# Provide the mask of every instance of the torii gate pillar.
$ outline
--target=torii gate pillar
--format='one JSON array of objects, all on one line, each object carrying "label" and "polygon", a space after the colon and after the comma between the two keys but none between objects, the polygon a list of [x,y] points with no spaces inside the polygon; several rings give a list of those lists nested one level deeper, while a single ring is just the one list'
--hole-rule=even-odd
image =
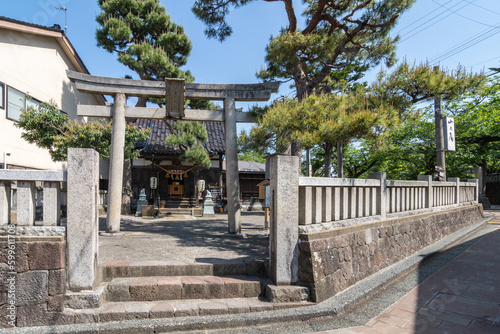
[{"label": "torii gate pillar", "polygon": [[125,112],[126,100],[126,95],[122,93],[116,93],[114,100],[111,147],[109,175],[109,193],[107,215],[106,235],[118,235],[120,232],[120,224],[122,195],[123,179],[124,157],[125,136],[126,126]]},{"label": "torii gate pillar", "polygon": [[[226,184],[228,204],[228,236],[245,237],[241,233],[241,214],[239,184],[239,176],[237,154],[237,135],[236,122],[252,123],[256,120],[247,112],[237,112],[235,108],[235,101],[269,101],[272,92],[278,92],[279,82],[270,82],[258,84],[212,84],[186,83],[181,79],[167,78],[166,82],[142,80],[121,79],[93,76],[72,71],[67,71],[68,78],[74,83],[78,91],[93,94],[113,95],[115,99],[113,107],[109,106],[78,105],[77,115],[87,117],[104,117],[113,119],[108,210],[106,235],[118,235],[120,231],[120,218],[123,177],[124,145],[125,145],[126,118],[167,119],[171,118],[189,121],[210,121],[225,122],[226,170]],[[200,110],[184,110],[184,98],[203,100],[224,100],[224,111]],[[150,97],[159,98],[166,97],[166,108],[126,107],[126,96]]]},{"label": "torii gate pillar", "polygon": [[239,176],[237,150],[237,133],[236,120],[235,99],[231,97],[224,100],[225,124],[225,143],[226,165],[226,178],[227,200],[228,222],[228,237],[233,235],[237,236],[241,235],[241,210],[239,184]]}]

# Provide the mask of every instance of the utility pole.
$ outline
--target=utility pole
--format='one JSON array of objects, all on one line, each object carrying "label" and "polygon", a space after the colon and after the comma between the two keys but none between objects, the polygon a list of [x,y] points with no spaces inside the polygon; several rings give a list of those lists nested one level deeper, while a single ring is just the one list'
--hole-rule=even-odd
[{"label": "utility pole", "polygon": [[[443,116],[441,108],[441,96],[437,95],[439,96],[435,96],[434,106],[435,112],[435,124],[436,146],[436,155],[437,161],[436,170],[438,174],[438,181],[446,181],[446,176],[445,153],[444,147],[443,126]],[[434,71],[436,71],[440,68],[438,66],[434,67]]]}]

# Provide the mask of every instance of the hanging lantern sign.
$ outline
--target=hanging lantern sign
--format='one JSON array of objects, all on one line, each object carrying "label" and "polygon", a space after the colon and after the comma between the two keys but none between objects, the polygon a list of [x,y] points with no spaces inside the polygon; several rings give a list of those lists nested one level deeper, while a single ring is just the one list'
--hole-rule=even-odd
[{"label": "hanging lantern sign", "polygon": [[158,185],[158,181],[156,177],[151,177],[150,180],[150,188],[153,189],[157,189]]},{"label": "hanging lantern sign", "polygon": [[445,151],[456,151],[455,125],[454,119],[455,118],[446,116],[443,120],[444,140],[444,147]]}]

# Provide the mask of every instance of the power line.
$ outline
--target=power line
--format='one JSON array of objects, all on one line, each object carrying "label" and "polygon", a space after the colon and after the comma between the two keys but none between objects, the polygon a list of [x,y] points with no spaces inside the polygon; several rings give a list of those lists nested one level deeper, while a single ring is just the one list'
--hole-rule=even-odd
[{"label": "power line", "polygon": [[[443,5],[437,4],[440,6],[444,8],[449,11],[458,16],[466,19],[478,24],[490,27],[495,27],[493,26],[488,24],[475,20],[463,15],[459,14],[458,11],[455,11],[446,7]],[[433,2],[437,3],[436,1]],[[471,4],[473,3],[468,3]]]},{"label": "power line", "polygon": [[429,64],[434,64],[438,62],[449,58],[477,44],[483,41],[492,37],[500,32],[500,22],[499,25],[481,32],[473,36],[467,40],[429,59]]},{"label": "power line", "polygon": [[500,15],[500,13],[493,11],[491,9],[481,6],[477,4],[471,4],[482,9],[490,12],[497,15]]},{"label": "power line", "polygon": [[[426,14],[418,19],[412,22],[400,29],[397,33],[399,35],[402,31],[416,23],[422,20],[428,16],[432,14],[434,14],[435,11],[430,11],[430,12]],[[445,3],[445,5],[453,1],[454,0],[449,0],[449,1]]]},{"label": "power line", "polygon": [[475,64],[470,66],[472,67],[486,63],[500,58],[500,56],[498,56],[493,58],[492,58],[485,61],[479,62],[481,63],[477,63]]},{"label": "power line", "polygon": [[[437,18],[438,18],[442,15],[448,11],[444,9],[444,11],[436,15],[430,19],[424,22],[408,32],[409,33],[410,33],[420,28],[421,28],[422,26],[423,28],[408,36],[409,35],[407,35],[403,37],[405,38],[400,41],[403,42],[425,30],[439,22],[440,21],[436,21],[426,26],[424,28],[423,26]],[[453,8],[464,2],[466,2],[465,0],[461,0],[461,1],[452,6],[451,8]],[[458,9],[459,10],[471,4],[472,3],[468,2]],[[453,14],[449,12],[449,14],[440,19],[443,19]]]}]

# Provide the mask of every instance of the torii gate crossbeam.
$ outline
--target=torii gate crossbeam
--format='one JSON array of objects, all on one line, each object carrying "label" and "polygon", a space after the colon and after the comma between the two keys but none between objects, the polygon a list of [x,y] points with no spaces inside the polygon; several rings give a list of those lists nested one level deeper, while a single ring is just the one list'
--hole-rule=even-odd
[{"label": "torii gate crossbeam", "polygon": [[[78,91],[92,94],[109,95],[114,95],[114,106],[104,106],[79,105],[77,111],[78,116],[86,117],[113,118],[110,170],[109,196],[106,233],[112,235],[120,232],[120,220],[122,191],[125,132],[126,118],[141,118],[172,119],[195,121],[224,121],[225,125],[226,183],[228,205],[228,234],[233,235],[241,235],[241,217],[237,149],[237,122],[255,122],[247,112],[236,112],[235,101],[268,101],[272,93],[277,91],[280,83],[242,84],[209,84],[187,83],[179,79],[168,79],[164,82],[113,78],[94,76],[72,71],[67,71],[68,78],[75,84]],[[159,97],[166,97],[166,108],[126,107],[126,96]],[[184,110],[184,98],[203,100],[222,100],[224,104],[224,111],[193,110]]]}]

